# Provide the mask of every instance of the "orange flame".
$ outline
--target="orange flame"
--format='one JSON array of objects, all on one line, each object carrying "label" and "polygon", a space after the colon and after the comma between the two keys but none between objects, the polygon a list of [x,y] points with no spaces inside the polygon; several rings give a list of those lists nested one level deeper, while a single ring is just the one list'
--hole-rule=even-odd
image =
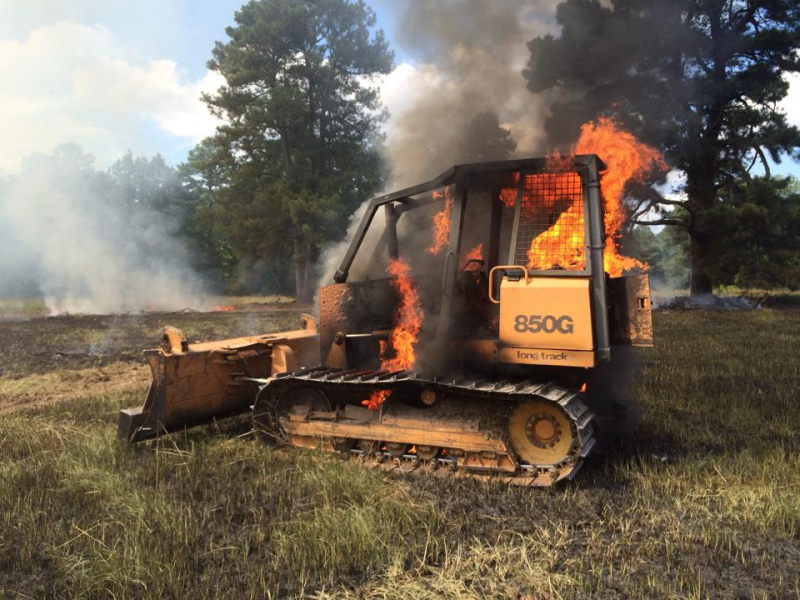
[{"label": "orange flame", "polygon": [[[647,269],[645,265],[635,259],[621,255],[618,248],[626,213],[623,194],[626,184],[631,180],[641,181],[654,167],[666,168],[666,164],[658,151],[637,141],[632,135],[606,117],[582,126],[581,136],[571,150],[572,154],[597,154],[606,162],[607,168],[600,181],[604,199],[604,227],[606,238],[604,253],[604,269],[610,276],[617,277],[632,268]],[[528,268],[543,270],[556,269],[579,270],[585,267],[584,216],[579,175],[572,170],[572,158],[556,152],[548,158],[547,173],[526,175],[523,191],[523,208],[544,213],[553,211],[558,203],[571,203],[561,211],[552,226],[532,240],[528,253]]]},{"label": "orange flame", "polygon": [[214,311],[221,312],[227,312],[234,311],[235,307],[230,305],[226,305],[224,306],[218,306],[213,309]]},{"label": "orange flame", "polygon": [[584,244],[584,224],[582,186],[579,174],[571,170],[573,161],[571,156],[564,156],[557,151],[547,157],[547,173],[527,176],[531,181],[530,193],[527,184],[523,190],[525,194],[533,193],[535,198],[524,198],[534,206],[552,212],[559,203],[572,202],[569,206],[560,213],[556,221],[550,228],[533,239],[527,253],[528,259],[527,267],[538,270],[560,269],[569,270],[580,270],[585,267]]},{"label": "orange flame", "polygon": [[655,168],[667,169],[666,164],[662,156],[657,150],[638,141],[635,137],[609,118],[600,118],[595,122],[590,122],[582,125],[580,138],[572,150],[573,154],[581,154],[594,153],[601,157],[608,167],[601,179],[601,188],[605,202],[604,225],[606,236],[604,255],[605,271],[614,278],[620,276],[627,270],[635,267],[648,268],[637,260],[620,254],[618,248],[622,229],[627,213],[624,203],[624,189],[629,180],[642,181]]},{"label": "orange flame", "polygon": [[[424,313],[421,307],[418,291],[410,275],[410,266],[401,259],[391,260],[387,271],[394,277],[391,283],[398,294],[400,301],[394,316],[394,327],[387,342],[380,342],[381,369],[386,371],[409,370],[413,368],[416,359],[414,348],[420,331]],[[362,403],[372,410],[376,410],[388,397],[392,393],[388,390],[379,390],[371,394],[370,398]],[[390,346],[394,353],[394,358],[387,358],[386,354]]]},{"label": "orange flame", "polygon": [[517,190],[519,182],[520,174],[519,172],[512,173],[513,187],[505,188],[501,189],[499,196],[500,201],[506,206],[513,208],[516,204],[518,192]]},{"label": "orange flame", "polygon": [[[449,236],[451,221],[451,214],[453,202],[450,192],[450,187],[444,188],[444,205],[441,211],[434,215],[433,220],[433,240],[431,246],[427,248],[427,252],[434,255],[438,254],[447,244]],[[442,193],[434,191],[431,196],[436,200],[442,197]]]},{"label": "orange flame", "polygon": [[362,401],[362,405],[366,406],[370,410],[378,410],[383,402],[388,398],[391,393],[391,390],[379,390],[372,393],[369,399]]},{"label": "orange flame", "polygon": [[479,244],[472,248],[462,261],[460,265],[460,270],[476,271],[480,269],[480,263],[470,263],[471,260],[483,260],[483,244]]},{"label": "orange flame", "polygon": [[395,314],[395,326],[389,338],[389,343],[395,353],[395,358],[388,360],[382,360],[381,368],[385,370],[407,370],[413,368],[415,361],[414,346],[417,340],[424,314],[421,307],[418,292],[410,275],[410,266],[401,259],[391,261],[387,271],[394,276],[392,283],[400,298],[400,302]]},{"label": "orange flame", "polygon": [[536,270],[547,270],[557,268],[568,270],[581,270],[585,267],[584,252],[584,224],[582,206],[580,202],[576,202],[562,213],[552,227],[533,239],[527,253],[528,259],[527,267]]}]

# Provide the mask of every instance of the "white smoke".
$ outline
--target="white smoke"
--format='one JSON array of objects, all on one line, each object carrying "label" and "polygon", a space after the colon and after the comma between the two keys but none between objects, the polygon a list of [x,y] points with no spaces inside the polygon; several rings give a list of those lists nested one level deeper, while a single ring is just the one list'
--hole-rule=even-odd
[{"label": "white smoke", "polygon": [[[341,241],[328,244],[322,251],[318,268],[319,276],[317,290],[321,287],[334,283],[334,276],[349,246],[351,241],[355,236],[357,230],[369,205],[369,199],[362,203],[350,217],[345,236]],[[374,232],[377,228],[373,226],[369,229]],[[376,214],[376,219],[379,220],[379,214]]]},{"label": "white smoke", "polygon": [[178,225],[144,204],[122,205],[115,199],[110,185],[101,186],[103,174],[95,173],[90,159],[77,146],[67,145],[56,149],[53,156],[35,155],[24,161],[22,172],[0,189],[0,227],[2,259],[0,269],[0,296],[17,296],[35,291],[42,295],[51,314],[70,313],[116,313],[149,310],[173,310],[201,307],[203,287],[199,279],[188,266],[188,254],[183,244],[173,236]]},{"label": "white smoke", "polygon": [[[36,152],[47,152],[59,144],[74,140],[96,155],[103,168],[128,149],[138,154],[153,154],[163,147],[163,139],[177,147],[189,148],[214,132],[220,121],[210,113],[200,98],[201,92],[214,93],[225,81],[217,72],[208,71],[196,78],[190,78],[175,60],[163,59],[143,61],[141,52],[124,44],[110,29],[99,24],[88,25],[67,20],[55,20],[57,12],[81,12],[81,2],[46,1],[42,2],[0,2],[0,30],[5,28],[6,36],[0,36],[0,125],[0,170],[17,171],[22,158]],[[23,22],[40,10],[49,16],[39,15],[49,23],[30,28],[24,37],[14,39],[29,28]],[[118,4],[127,14],[143,9],[133,3],[96,2],[98,6]],[[143,32],[150,36],[163,25],[155,22]]]}]

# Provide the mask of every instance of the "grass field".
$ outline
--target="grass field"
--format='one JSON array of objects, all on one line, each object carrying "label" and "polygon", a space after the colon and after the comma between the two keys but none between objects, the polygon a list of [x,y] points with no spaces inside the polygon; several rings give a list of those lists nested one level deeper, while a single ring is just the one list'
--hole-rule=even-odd
[{"label": "grass field", "polygon": [[278,452],[252,438],[244,416],[128,448],[115,440],[116,412],[141,402],[148,381],[138,353],[166,321],[180,326],[194,339],[291,327],[298,311],[283,310],[137,317],[84,317],[0,321],[0,597],[163,598],[268,598],[300,596],[323,598],[800,598],[800,413],[797,406],[800,377],[800,313],[797,309],[745,311],[662,311],[655,313],[656,348],[641,352],[642,368],[631,384],[641,412],[640,426],[632,438],[589,460],[574,482],[551,489],[519,489],[461,479],[376,471],[334,456],[321,457],[305,451]]}]

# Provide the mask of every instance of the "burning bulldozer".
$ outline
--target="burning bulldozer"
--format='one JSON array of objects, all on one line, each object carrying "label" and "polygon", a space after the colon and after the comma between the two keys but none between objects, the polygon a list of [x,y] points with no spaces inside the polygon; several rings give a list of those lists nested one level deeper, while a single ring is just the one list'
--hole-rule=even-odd
[{"label": "burning bulldozer", "polygon": [[130,442],[251,409],[255,430],[293,445],[441,467],[476,475],[499,475],[515,483],[546,486],[574,475],[595,444],[595,420],[590,407],[597,377],[612,367],[618,346],[652,346],[649,282],[646,275],[621,276],[615,244],[609,244],[600,185],[605,164],[592,153],[554,159],[528,159],[455,166],[434,179],[372,200],[330,285],[321,288],[319,322],[307,315],[296,331],[199,344],[188,343],[178,330],[167,329],[161,348],[145,352],[154,378],[143,407],[120,412],[119,435]]}]

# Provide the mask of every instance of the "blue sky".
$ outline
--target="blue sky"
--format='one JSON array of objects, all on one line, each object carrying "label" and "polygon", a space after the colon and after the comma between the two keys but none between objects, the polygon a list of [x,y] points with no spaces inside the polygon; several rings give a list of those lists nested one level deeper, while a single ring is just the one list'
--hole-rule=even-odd
[{"label": "blue sky", "polygon": [[[102,168],[130,149],[134,154],[149,155],[159,152],[173,164],[182,161],[191,147],[212,131],[216,123],[198,99],[200,91],[213,91],[220,81],[205,68],[215,41],[225,39],[225,27],[232,24],[234,14],[243,0],[3,0],[0,4],[0,116],[0,172],[15,172],[22,157],[36,151],[47,152],[60,143],[74,140],[96,156]],[[396,54],[398,64],[403,68],[383,92],[390,107],[401,105],[409,77],[418,76],[419,61],[398,44],[395,28],[404,0],[366,0],[377,14],[379,27],[383,28]],[[800,82],[793,87],[792,117],[800,123]],[[800,173],[800,167],[788,161],[776,171]]]},{"label": "blue sky", "polygon": [[33,29],[62,21],[69,21],[86,25],[101,25],[113,32],[121,46],[127,47],[131,60],[140,61],[169,58],[176,61],[190,77],[201,78],[215,40],[223,39],[225,27],[234,23],[234,13],[242,4],[242,0],[215,0],[211,1],[165,0],[158,2],[150,0],[121,1],[116,0],[5,0],[0,11],[4,18],[0,19],[0,39],[14,39],[22,43]]},{"label": "blue sky", "polygon": [[[16,171],[22,157],[36,151],[47,152],[60,143],[74,140],[97,157],[98,166],[105,166],[130,149],[136,154],[150,155],[159,152],[173,165],[185,159],[187,151],[214,128],[215,122],[198,99],[200,91],[213,91],[219,82],[205,68],[215,41],[226,39],[225,28],[234,23],[234,14],[244,0],[3,0],[0,4],[0,110],[0,173]],[[397,0],[375,0],[370,2],[379,18],[379,26],[392,38]],[[409,58],[401,52],[397,52],[400,62]]]}]

